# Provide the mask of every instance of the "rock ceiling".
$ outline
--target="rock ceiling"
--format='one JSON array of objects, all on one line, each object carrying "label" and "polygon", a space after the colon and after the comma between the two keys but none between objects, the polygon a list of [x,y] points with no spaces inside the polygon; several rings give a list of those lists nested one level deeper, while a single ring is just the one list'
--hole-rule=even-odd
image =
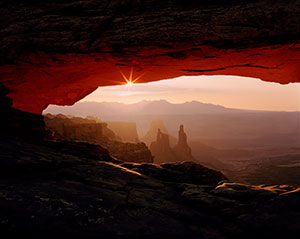
[{"label": "rock ceiling", "polygon": [[136,75],[145,74],[138,82],[147,82],[187,75],[234,75],[254,77],[267,81],[282,83],[300,82],[300,0],[234,0],[230,1],[216,0],[197,1],[177,0],[150,0],[146,1],[130,0],[96,1],[97,0],[75,1],[70,0],[54,1],[47,0],[42,2],[33,0],[17,1],[0,0],[0,81],[10,88],[15,107],[27,111],[39,113],[49,104],[72,104],[89,94],[99,86],[116,85],[122,81],[120,70],[128,74],[132,66]]}]

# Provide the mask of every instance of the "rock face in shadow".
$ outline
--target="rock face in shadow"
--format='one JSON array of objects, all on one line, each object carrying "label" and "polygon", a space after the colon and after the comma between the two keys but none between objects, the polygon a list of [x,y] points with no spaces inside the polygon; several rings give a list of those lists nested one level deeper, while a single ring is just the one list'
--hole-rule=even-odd
[{"label": "rock face in shadow", "polygon": [[13,101],[10,97],[6,96],[9,92],[9,89],[0,83],[0,137],[10,138],[25,139],[35,141],[39,141],[45,139],[52,139],[52,133],[48,130],[46,130],[44,120],[42,115],[31,113],[26,112],[12,108]]},{"label": "rock face in shadow", "polygon": [[143,163],[144,164],[128,163],[124,163],[120,165],[148,176],[158,179],[162,181],[171,182],[186,183],[197,184],[212,185],[216,186],[220,181],[227,180],[226,176],[221,173],[221,172],[207,168],[201,165],[194,162],[185,162],[169,163],[165,163],[160,165]]},{"label": "rock face in shadow", "polygon": [[300,232],[299,220],[300,214],[300,200],[299,189],[288,186],[255,186],[219,181],[225,178],[222,174],[191,162],[160,165],[111,162],[111,158],[105,150],[98,154],[98,158],[80,155],[58,142],[46,143],[38,145],[22,141],[0,139],[0,228],[2,235],[8,235],[14,238],[18,237],[35,239],[46,238],[103,238],[157,238],[169,237],[174,238],[210,239],[267,238],[297,238]]}]

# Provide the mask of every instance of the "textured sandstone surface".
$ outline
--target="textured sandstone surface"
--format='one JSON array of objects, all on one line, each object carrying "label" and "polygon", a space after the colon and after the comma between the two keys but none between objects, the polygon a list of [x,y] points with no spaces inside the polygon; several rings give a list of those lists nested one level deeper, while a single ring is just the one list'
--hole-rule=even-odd
[{"label": "textured sandstone surface", "polygon": [[266,81],[282,83],[299,82],[300,48],[299,41],[300,3],[296,0],[253,0],[245,1],[241,0],[225,1],[221,0],[199,1],[168,0],[164,1],[155,0],[145,1],[136,0],[110,1],[89,0],[85,1],[16,1],[0,0],[0,7],[0,81],[12,89],[10,95],[14,100],[14,106],[25,111],[40,112],[50,103],[59,104],[73,104],[100,86],[121,84],[120,69],[127,75],[134,66],[134,75],[144,74],[140,82],[147,82],[187,75],[218,74],[225,74],[256,77]]},{"label": "textured sandstone surface", "polygon": [[[52,144],[36,145],[22,141],[0,139],[0,228],[2,235],[10,235],[6,238],[103,238],[178,238],[229,239],[236,238],[298,238],[300,231],[299,225],[300,209],[299,189],[288,186],[253,186],[219,181],[225,177],[220,173],[190,162],[158,166],[153,164],[121,164],[111,158],[104,149],[92,157],[77,150],[75,145],[66,146],[56,142]],[[92,148],[85,148],[90,152]]]}]

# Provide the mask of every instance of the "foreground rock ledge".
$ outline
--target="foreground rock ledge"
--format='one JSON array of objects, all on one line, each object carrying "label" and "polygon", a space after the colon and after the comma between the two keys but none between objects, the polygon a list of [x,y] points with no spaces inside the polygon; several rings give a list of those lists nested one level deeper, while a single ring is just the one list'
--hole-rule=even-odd
[{"label": "foreground rock ledge", "polygon": [[[225,182],[221,182],[217,185],[208,181],[204,184],[188,181],[182,177],[178,180],[162,178],[158,179],[157,174],[159,167],[154,165],[155,170],[150,168],[149,164],[124,164],[100,161],[93,157],[87,158],[76,156],[76,152],[66,150],[62,153],[52,145],[36,145],[20,141],[10,140],[0,140],[0,228],[2,235],[10,235],[10,237],[35,238],[159,238],[167,237],[172,238],[297,238],[300,232],[299,222],[300,210],[300,198],[299,189],[288,186],[254,186]],[[191,169],[191,163],[169,164],[159,168],[182,170]],[[97,156],[110,162],[110,156],[105,150]],[[152,172],[153,176],[146,176],[142,171],[148,170]]]},{"label": "foreground rock ledge", "polygon": [[140,82],[146,82],[172,78],[184,75],[210,75],[223,74],[255,77],[266,81],[282,83],[300,82],[300,54],[299,39],[300,5],[298,0],[274,0],[245,1],[239,0],[230,1],[216,0],[208,1],[158,0],[142,1],[136,0],[114,1],[48,1],[41,3],[37,1],[15,1],[1,0],[0,4],[1,8],[0,45],[0,81],[11,89],[10,95],[14,100],[14,106],[22,110],[39,113],[50,104],[72,104],[89,94],[99,86],[120,84],[121,79],[119,69],[128,74],[133,65],[135,75],[145,73]]}]

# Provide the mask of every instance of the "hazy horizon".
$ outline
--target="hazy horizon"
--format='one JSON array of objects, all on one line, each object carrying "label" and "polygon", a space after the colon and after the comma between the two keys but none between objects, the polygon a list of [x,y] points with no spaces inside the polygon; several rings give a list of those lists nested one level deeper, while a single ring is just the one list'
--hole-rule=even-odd
[{"label": "hazy horizon", "polygon": [[[181,105],[189,103],[195,102],[208,105],[211,105],[223,107],[229,109],[239,110],[250,111],[256,111],[283,112],[300,112],[300,109],[296,110],[292,111],[294,110],[263,110],[249,109],[239,108],[227,107],[223,105],[219,104],[215,104],[208,102],[204,102],[196,100],[187,101],[180,103],[174,103],[169,101],[165,99],[149,100],[144,100],[146,99],[131,103],[126,103],[119,101],[90,101],[84,100],[79,101],[74,104],[70,106],[69,106],[49,105],[48,107],[55,107],[53,106],[62,107],[70,107],[74,106],[78,103],[103,103],[110,104],[108,103],[115,104],[133,105],[138,104],[144,102],[153,102],[164,101],[170,104],[175,105]],[[44,111],[46,112],[48,108],[46,108]]]},{"label": "hazy horizon", "polygon": [[171,103],[178,104],[193,101],[197,101],[210,104],[219,105],[229,108],[251,110],[278,111],[300,111],[300,84],[298,83],[283,85],[276,83],[265,82],[259,79],[246,77],[232,76],[183,76],[178,78],[170,79],[147,83],[139,83],[128,85],[124,85],[101,87],[78,102],[115,102],[127,104],[136,103],[145,100],[165,100]]}]

